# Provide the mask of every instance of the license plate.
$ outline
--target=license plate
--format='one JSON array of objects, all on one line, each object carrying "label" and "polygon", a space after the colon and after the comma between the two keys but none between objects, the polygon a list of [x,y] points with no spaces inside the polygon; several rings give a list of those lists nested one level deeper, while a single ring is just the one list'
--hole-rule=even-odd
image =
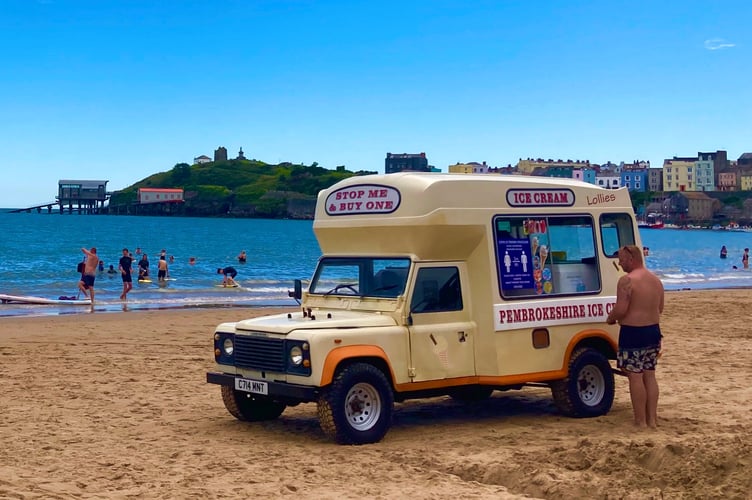
[{"label": "license plate", "polygon": [[258,394],[268,395],[268,385],[266,382],[247,379],[241,378],[235,378],[235,389],[241,391]]}]

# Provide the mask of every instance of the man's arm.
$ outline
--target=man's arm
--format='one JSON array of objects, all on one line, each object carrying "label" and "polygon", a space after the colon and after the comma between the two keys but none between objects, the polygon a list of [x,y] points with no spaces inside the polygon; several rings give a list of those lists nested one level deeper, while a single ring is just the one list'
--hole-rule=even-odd
[{"label": "man's arm", "polygon": [[664,309],[664,291],[662,283],[659,281],[661,289],[659,304],[659,313],[662,314]]},{"label": "man's arm", "polygon": [[620,278],[617,285],[617,296],[615,305],[609,314],[606,321],[609,324],[614,324],[625,316],[628,310],[631,293],[631,281],[630,276],[626,275]]}]

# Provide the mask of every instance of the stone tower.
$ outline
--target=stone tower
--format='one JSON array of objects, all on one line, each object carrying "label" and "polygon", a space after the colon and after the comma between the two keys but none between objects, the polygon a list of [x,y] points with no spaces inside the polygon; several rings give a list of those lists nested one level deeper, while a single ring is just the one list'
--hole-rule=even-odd
[{"label": "stone tower", "polygon": [[220,146],[215,150],[214,155],[214,161],[217,162],[223,161],[227,161],[228,158],[227,153],[227,149],[224,147]]}]

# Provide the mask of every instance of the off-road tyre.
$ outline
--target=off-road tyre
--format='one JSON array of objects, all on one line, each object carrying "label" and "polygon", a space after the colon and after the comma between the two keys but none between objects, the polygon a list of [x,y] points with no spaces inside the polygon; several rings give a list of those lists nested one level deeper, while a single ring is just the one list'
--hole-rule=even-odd
[{"label": "off-road tyre", "polygon": [[392,388],[385,374],[373,365],[365,363],[354,363],[338,371],[332,383],[323,390],[318,400],[317,408],[320,425],[326,436],[341,444],[352,444],[357,445],[379,442],[390,428],[394,402]]},{"label": "off-road tyre", "polygon": [[581,348],[574,351],[569,362],[567,377],[551,383],[550,385],[554,402],[559,411],[567,416],[578,418],[600,416],[606,414],[611,408],[614,398],[615,387],[613,371],[606,357],[598,351],[592,348]]},{"label": "off-road tyre", "polygon": [[255,422],[262,421],[273,420],[279,417],[286,407],[286,405],[272,400],[265,396],[239,391],[229,386],[221,386],[222,399],[227,410],[236,418],[241,421]]}]

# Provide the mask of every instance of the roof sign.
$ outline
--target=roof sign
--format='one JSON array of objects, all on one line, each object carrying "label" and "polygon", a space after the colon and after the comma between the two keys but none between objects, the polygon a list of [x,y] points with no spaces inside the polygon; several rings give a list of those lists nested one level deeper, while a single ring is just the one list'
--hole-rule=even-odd
[{"label": "roof sign", "polygon": [[507,191],[506,199],[509,205],[515,207],[530,207],[553,206],[572,206],[575,202],[575,196],[572,190],[568,189],[511,189]]},{"label": "roof sign", "polygon": [[370,214],[378,213],[382,214],[394,212],[398,208],[401,198],[400,193],[396,188],[380,185],[364,184],[351,186],[336,190],[327,197],[325,206],[327,215],[347,215]]}]

